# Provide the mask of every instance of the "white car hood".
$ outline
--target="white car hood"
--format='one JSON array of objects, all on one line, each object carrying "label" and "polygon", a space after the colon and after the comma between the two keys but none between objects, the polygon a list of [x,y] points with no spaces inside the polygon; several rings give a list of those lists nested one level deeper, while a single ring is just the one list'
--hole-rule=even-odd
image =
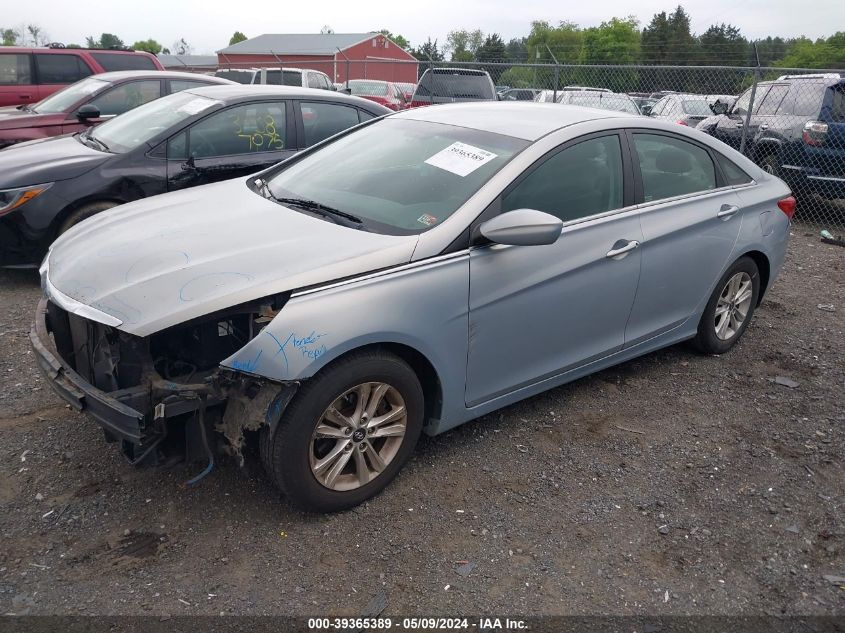
[{"label": "white car hood", "polygon": [[46,264],[47,286],[72,299],[122,321],[118,329],[142,337],[196,317],[261,297],[409,262],[417,242],[417,236],[387,236],[349,228],[284,207],[249,190],[243,178],[141,200],[101,213],[66,232],[52,245]]}]

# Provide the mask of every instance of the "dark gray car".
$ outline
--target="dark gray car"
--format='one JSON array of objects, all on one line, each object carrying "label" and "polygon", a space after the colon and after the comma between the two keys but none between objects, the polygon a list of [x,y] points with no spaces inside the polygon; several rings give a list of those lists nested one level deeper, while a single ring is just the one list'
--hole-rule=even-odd
[{"label": "dark gray car", "polygon": [[434,68],[425,71],[416,87],[410,107],[414,107],[445,103],[472,101],[496,101],[497,97],[494,85],[487,71],[458,68]]}]

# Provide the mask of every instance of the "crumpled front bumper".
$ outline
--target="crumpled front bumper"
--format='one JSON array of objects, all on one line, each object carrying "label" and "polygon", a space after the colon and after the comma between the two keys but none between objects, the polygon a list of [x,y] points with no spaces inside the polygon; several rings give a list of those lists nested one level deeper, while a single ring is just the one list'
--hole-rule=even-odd
[{"label": "crumpled front bumper", "polygon": [[146,437],[145,415],[121,400],[135,400],[144,396],[143,389],[131,390],[124,390],[119,399],[98,389],[86,381],[77,373],[62,361],[49,335],[47,325],[47,316],[48,304],[46,299],[41,299],[36,310],[35,321],[29,336],[38,366],[47,382],[59,396],[77,410],[86,412],[114,437],[136,444],[143,444]]}]

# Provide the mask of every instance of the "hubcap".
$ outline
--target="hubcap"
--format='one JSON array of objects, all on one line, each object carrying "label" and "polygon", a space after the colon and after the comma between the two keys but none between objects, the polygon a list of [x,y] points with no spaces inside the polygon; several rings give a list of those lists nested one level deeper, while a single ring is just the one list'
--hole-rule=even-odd
[{"label": "hubcap", "polygon": [[339,491],[353,490],[368,483],[378,477],[396,456],[402,444],[407,429],[407,413],[403,398],[395,388],[385,383],[372,382],[359,385],[338,396],[323,413],[319,420],[311,440],[309,458],[311,470],[318,482],[327,488]]},{"label": "hubcap", "polygon": [[745,272],[739,272],[731,277],[722,290],[715,310],[715,334],[721,340],[729,340],[734,337],[742,326],[748,314],[751,304],[753,293],[753,287],[752,280],[749,274]]}]

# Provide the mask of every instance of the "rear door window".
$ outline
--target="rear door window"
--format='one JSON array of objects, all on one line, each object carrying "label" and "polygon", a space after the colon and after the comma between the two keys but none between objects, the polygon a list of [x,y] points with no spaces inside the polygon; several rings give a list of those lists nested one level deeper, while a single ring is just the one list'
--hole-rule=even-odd
[{"label": "rear door window", "polygon": [[128,81],[94,98],[90,103],[99,109],[101,116],[111,116],[121,114],[143,104],[161,97],[161,82],[158,80]]},{"label": "rear door window", "polygon": [[830,117],[832,121],[839,122],[845,121],[845,87],[841,84],[832,88],[831,89],[831,96]]},{"label": "rear door window", "polygon": [[101,65],[105,71],[140,70],[158,70],[151,57],[145,55],[126,53],[118,53],[92,52],[91,54],[95,61]]},{"label": "rear door window", "polygon": [[300,106],[305,138],[305,146],[309,147],[323,140],[359,123],[358,110],[354,107],[330,103],[310,102],[301,102]]},{"label": "rear door window", "polygon": [[29,85],[33,84],[31,68],[31,56],[28,54],[8,54],[4,53],[0,55],[0,85]]},{"label": "rear door window", "polygon": [[672,136],[638,133],[634,133],[633,138],[642,178],[644,201],[649,202],[716,189],[716,176],[715,167],[708,152],[700,147]]},{"label": "rear door window", "polygon": [[69,84],[91,75],[92,71],[79,56],[70,54],[36,54],[34,56],[39,84]]},{"label": "rear door window", "polygon": [[290,86],[302,86],[302,73],[298,71],[283,71],[283,85]]}]

